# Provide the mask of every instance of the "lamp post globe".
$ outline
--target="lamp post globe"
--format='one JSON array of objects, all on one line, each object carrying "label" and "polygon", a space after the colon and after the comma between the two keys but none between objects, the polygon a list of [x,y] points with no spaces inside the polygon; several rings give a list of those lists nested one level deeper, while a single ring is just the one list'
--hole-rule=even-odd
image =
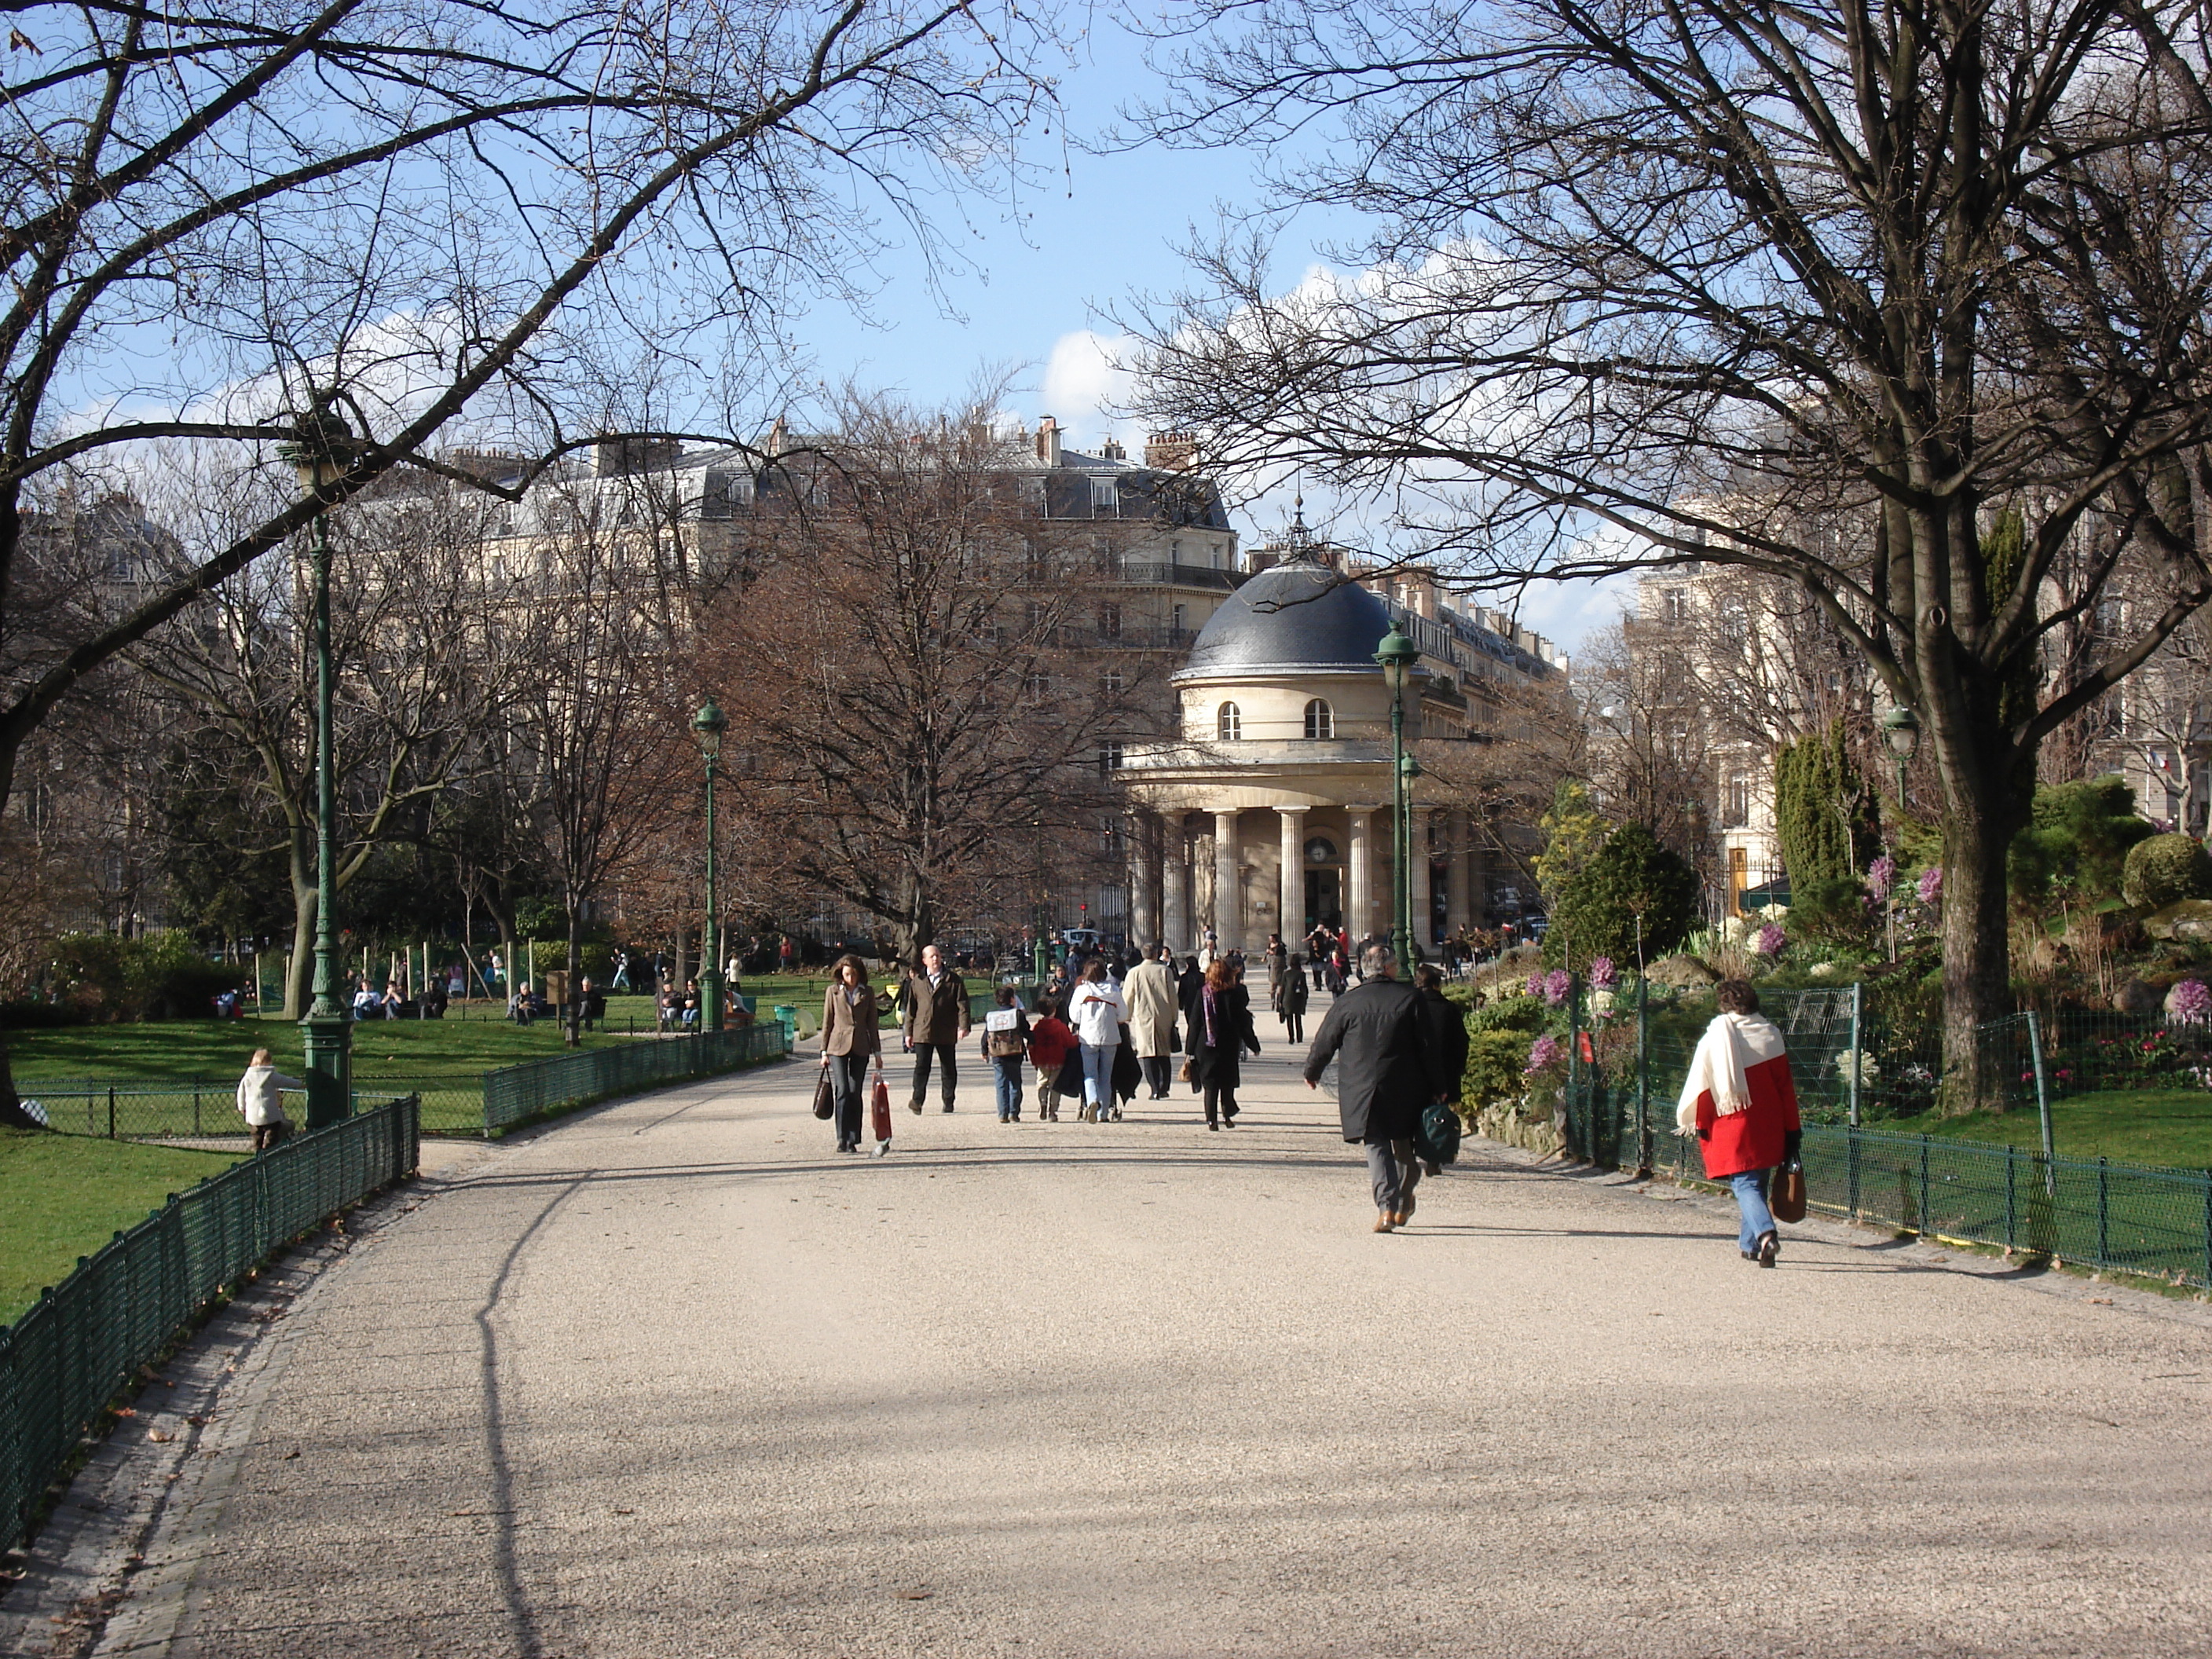
[{"label": "lamp post globe", "polygon": [[1883,740],[1896,759],[1898,775],[1898,796],[1900,817],[1905,811],[1907,768],[1918,746],[1922,729],[1911,708],[1900,704],[1889,709],[1881,721]]},{"label": "lamp post globe", "polygon": [[[336,819],[333,715],[335,666],[331,644],[330,588],[331,561],[327,514],[319,504],[313,520],[312,556],[313,633],[317,672],[315,715],[316,753],[317,897],[312,1002],[301,1023],[307,1127],[312,1131],[341,1121],[350,1114],[351,1017],[337,996],[338,970],[335,914]],[[317,500],[347,475],[356,441],[346,422],[319,398],[310,412],[295,422],[293,439],[279,447],[279,457],[294,466],[304,495]]]},{"label": "lamp post globe", "polygon": [[1410,872],[1411,843],[1408,806],[1411,778],[1419,769],[1404,750],[1404,694],[1420,652],[1394,623],[1374,653],[1391,694],[1393,814],[1393,951],[1399,962],[1409,968],[1413,959]]},{"label": "lamp post globe", "polygon": [[700,1020],[702,1031],[720,1031],[724,1027],[724,994],[718,919],[715,849],[715,782],[720,742],[729,723],[711,698],[701,706],[690,722],[692,734],[702,755],[705,767],[705,917],[702,930],[702,961],[700,976]]}]

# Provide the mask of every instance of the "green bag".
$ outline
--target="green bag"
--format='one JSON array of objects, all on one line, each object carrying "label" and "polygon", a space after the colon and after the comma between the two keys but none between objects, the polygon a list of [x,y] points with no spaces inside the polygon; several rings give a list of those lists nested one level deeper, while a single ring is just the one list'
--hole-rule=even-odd
[{"label": "green bag", "polygon": [[1431,1103],[1423,1111],[1414,1139],[1415,1152],[1423,1160],[1441,1165],[1455,1163],[1462,1137],[1460,1116],[1449,1104],[1439,1102]]}]

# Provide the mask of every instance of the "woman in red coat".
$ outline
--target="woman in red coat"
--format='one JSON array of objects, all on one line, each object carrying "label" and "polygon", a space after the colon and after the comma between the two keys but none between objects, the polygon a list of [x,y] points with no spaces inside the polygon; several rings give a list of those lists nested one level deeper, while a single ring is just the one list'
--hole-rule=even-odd
[{"label": "woman in red coat", "polygon": [[1741,1212],[1740,1250],[1744,1258],[1771,1268],[1778,1254],[1778,1238],[1766,1199],[1768,1173],[1798,1152],[1802,1126],[1782,1033],[1759,1013],[1756,992],[1746,980],[1729,980],[1717,987],[1718,1016],[1708,1025],[1693,1055],[1678,1107],[1679,1133],[1698,1136],[1707,1179],[1730,1184]]}]

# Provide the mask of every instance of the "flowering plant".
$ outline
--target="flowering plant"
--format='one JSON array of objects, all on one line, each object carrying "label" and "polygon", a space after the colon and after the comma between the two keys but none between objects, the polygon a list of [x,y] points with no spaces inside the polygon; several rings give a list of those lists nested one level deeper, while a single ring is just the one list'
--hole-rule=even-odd
[{"label": "flowering plant", "polygon": [[1758,953],[1771,957],[1778,957],[1787,945],[1787,935],[1779,925],[1769,922],[1759,930],[1754,948]]},{"label": "flowering plant", "polygon": [[1847,1085],[1855,1081],[1862,1086],[1878,1081],[1881,1074],[1879,1063],[1872,1054],[1862,1049],[1848,1049],[1838,1054],[1835,1063],[1836,1068]]},{"label": "flowering plant", "polygon": [[1591,991],[1589,1000],[1589,1011],[1594,1018],[1601,1020],[1612,1018],[1617,1005],[1616,993],[1610,989],[1599,989]]},{"label": "flowering plant", "polygon": [[1526,982],[1525,994],[1532,999],[1542,999],[1546,993],[1546,976],[1539,970],[1529,975]]},{"label": "flowering plant", "polygon": [[1542,993],[1545,1000],[1550,1006],[1564,1006],[1572,988],[1572,977],[1565,969],[1553,970],[1544,977]]},{"label": "flowering plant", "polygon": [[1534,1075],[1548,1069],[1560,1060],[1564,1050],[1558,1040],[1552,1036],[1540,1036],[1532,1042],[1528,1062],[1523,1074]]},{"label": "flowering plant", "polygon": [[1940,899],[1942,884],[1942,873],[1940,867],[1931,867],[1919,878],[1917,889],[1918,900],[1923,905],[1933,906]]},{"label": "flowering plant", "polygon": [[1895,860],[1885,853],[1875,858],[1869,866],[1867,877],[1867,885],[1871,896],[1875,902],[1884,902],[1892,891],[1897,872]]},{"label": "flowering plant", "polygon": [[1589,984],[1594,991],[1605,992],[1613,990],[1618,984],[1618,973],[1614,963],[1609,957],[1600,956],[1591,959],[1589,964],[1588,975]]},{"label": "flowering plant", "polygon": [[2212,990],[2197,980],[2181,980],[2172,987],[2165,1000],[2165,1010],[2179,1022],[2190,1024],[2203,1024],[2212,1014]]}]

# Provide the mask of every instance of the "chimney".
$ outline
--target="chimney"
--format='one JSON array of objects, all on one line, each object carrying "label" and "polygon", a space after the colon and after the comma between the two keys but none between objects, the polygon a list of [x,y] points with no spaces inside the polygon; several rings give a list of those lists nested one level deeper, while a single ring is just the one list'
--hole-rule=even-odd
[{"label": "chimney", "polygon": [[780,457],[788,445],[788,429],[785,417],[780,413],[767,435],[765,445],[766,453],[771,459]]},{"label": "chimney", "polygon": [[1101,452],[1103,459],[1118,462],[1126,460],[1126,451],[1117,440],[1109,436],[1103,443]]},{"label": "chimney", "polygon": [[1148,439],[1144,453],[1144,465],[1155,471],[1180,471],[1191,470],[1195,462],[1195,442],[1192,434],[1182,431],[1152,434]]},{"label": "chimney", "polygon": [[1062,465],[1062,435],[1054,418],[1047,415],[1041,417],[1036,437],[1036,451],[1037,459],[1048,467],[1056,469]]}]

